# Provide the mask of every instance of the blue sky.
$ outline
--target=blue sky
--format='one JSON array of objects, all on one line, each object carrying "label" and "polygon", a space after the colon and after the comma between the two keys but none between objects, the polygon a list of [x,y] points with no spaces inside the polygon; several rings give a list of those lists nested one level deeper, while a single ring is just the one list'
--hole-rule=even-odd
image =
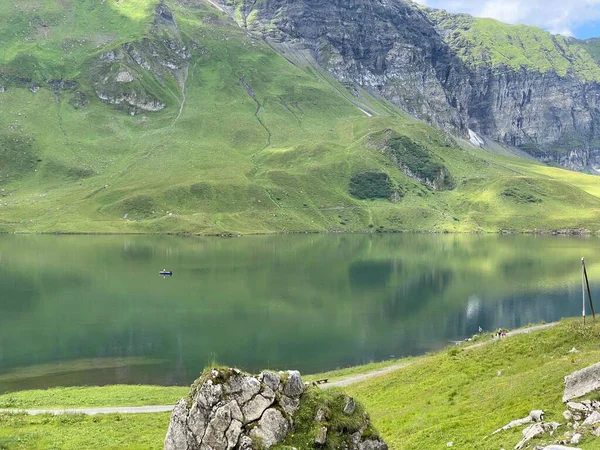
[{"label": "blue sky", "polygon": [[533,25],[543,28],[553,33],[576,37],[582,39],[593,37],[600,37],[600,0],[463,0],[414,0],[419,3],[457,13],[461,12],[480,17],[490,17],[507,23]]},{"label": "blue sky", "polygon": [[581,39],[585,39],[591,37],[600,37],[600,23],[597,22],[585,24],[575,28],[573,31],[575,36]]}]

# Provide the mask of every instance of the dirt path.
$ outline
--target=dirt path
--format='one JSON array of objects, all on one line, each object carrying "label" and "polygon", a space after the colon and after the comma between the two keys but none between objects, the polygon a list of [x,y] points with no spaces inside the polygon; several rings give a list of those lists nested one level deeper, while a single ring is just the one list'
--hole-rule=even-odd
[{"label": "dirt path", "polygon": [[[559,322],[554,322],[552,323],[538,325],[526,328],[521,328],[507,333],[507,337],[523,334],[527,334],[532,332],[539,331],[550,328],[556,326]],[[494,341],[495,340],[486,341],[470,345],[463,349],[468,350],[480,347]]]},{"label": "dirt path", "polygon": [[34,415],[49,414],[53,415],[72,414],[99,415],[97,414],[131,414],[150,413],[171,412],[175,405],[160,405],[158,406],[124,407],[81,408],[55,409],[0,409],[0,413],[4,413],[25,414]]},{"label": "dirt path", "polygon": [[375,377],[380,376],[409,366],[414,363],[412,362],[408,362],[388,367],[374,371],[358,375],[337,381],[321,385],[319,386],[325,389],[333,387],[343,387],[369,379]]},{"label": "dirt path", "polygon": [[[414,361],[409,362],[387,367],[382,369],[358,375],[341,380],[321,385],[322,388],[335,387],[343,387],[375,377],[379,376],[407,367],[414,363]],[[507,337],[539,331],[550,328],[557,325],[558,321],[553,323],[551,323],[518,329],[507,333]],[[474,344],[464,347],[464,350],[469,350],[481,347],[495,341],[495,339]]]},{"label": "dirt path", "polygon": [[[45,414],[59,415],[64,414],[83,414],[87,415],[108,414],[131,414],[152,413],[169,412],[173,410],[174,405],[159,405],[157,406],[124,407],[88,408],[66,409],[0,409],[0,413],[9,413],[34,415]],[[396,371],[412,365],[415,361],[410,361],[362,374],[318,386],[324,389],[335,387],[343,387]],[[515,330],[507,333],[507,337],[539,331],[556,326],[559,322],[554,322]],[[464,347],[464,350],[469,350],[489,344],[496,340],[489,340]]]}]

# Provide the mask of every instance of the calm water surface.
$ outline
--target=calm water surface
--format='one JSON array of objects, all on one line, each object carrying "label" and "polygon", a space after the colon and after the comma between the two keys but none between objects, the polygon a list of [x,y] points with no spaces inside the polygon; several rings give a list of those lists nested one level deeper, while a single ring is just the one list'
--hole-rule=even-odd
[{"label": "calm water surface", "polygon": [[[593,292],[600,301],[600,239],[514,236],[344,235],[306,235],[294,236],[245,237],[237,239],[125,236],[0,236],[0,392],[63,385],[130,383],[189,384],[211,360],[255,371],[265,368],[296,368],[306,373],[426,352],[476,333],[479,326],[489,331],[499,327],[509,328],[581,314],[580,257],[586,256]],[[175,271],[172,278],[159,277],[158,270],[165,268]]]}]

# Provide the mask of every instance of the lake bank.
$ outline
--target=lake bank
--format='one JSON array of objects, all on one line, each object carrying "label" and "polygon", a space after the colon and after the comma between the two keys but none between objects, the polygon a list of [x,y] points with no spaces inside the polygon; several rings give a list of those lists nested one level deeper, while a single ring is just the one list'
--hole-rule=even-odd
[{"label": "lake bank", "polygon": [[[590,322],[584,327],[579,319],[569,319],[553,328],[494,341],[484,346],[466,350],[466,345],[449,347],[437,353],[415,359],[405,368],[348,386],[345,390],[366,406],[376,427],[392,449],[438,448],[450,441],[461,448],[479,450],[484,441],[486,448],[499,448],[520,440],[520,430],[515,429],[490,437],[491,432],[516,418],[523,417],[532,409],[544,409],[548,420],[561,420],[563,377],[575,370],[600,360],[600,350],[596,347],[600,335],[600,324]],[[97,419],[78,417],[61,422],[60,418],[34,418],[0,416],[0,444],[9,449],[42,448],[47,438],[64,444],[58,448],[71,449],[86,442],[87,436],[97,436],[97,448],[108,448],[116,442],[128,443],[121,448],[161,448],[169,418],[169,413],[127,416],[111,415]],[[117,387],[73,389],[62,392],[99,406],[109,406],[132,398],[119,398],[129,387]],[[130,387],[132,396],[157,395],[161,391],[176,402],[188,389],[141,387]],[[306,376],[306,380],[318,378],[342,379],[352,374],[372,371],[374,365]],[[585,439],[580,446],[583,450],[597,448],[595,442]],[[29,448],[18,442],[18,437],[30,435]],[[36,402],[38,407],[49,406],[49,397]],[[23,393],[33,401],[37,393]],[[132,427],[132,433],[126,434],[125,425]],[[575,346],[578,353],[568,353]],[[100,437],[101,430],[110,436]],[[0,401],[7,401],[5,394]]]},{"label": "lake bank", "polygon": [[492,235],[573,236],[600,236],[600,230],[594,231],[585,228],[563,229],[541,229],[525,230],[499,229],[491,230],[475,229],[469,230],[429,229],[416,228],[412,229],[374,229],[369,228],[354,230],[308,230],[261,232],[229,232],[205,233],[183,232],[113,232],[91,231],[25,231],[6,231],[0,230],[0,235],[39,236],[157,236],[225,238],[238,238],[246,236],[279,236],[312,234],[317,235],[327,235],[400,234],[411,234]]}]

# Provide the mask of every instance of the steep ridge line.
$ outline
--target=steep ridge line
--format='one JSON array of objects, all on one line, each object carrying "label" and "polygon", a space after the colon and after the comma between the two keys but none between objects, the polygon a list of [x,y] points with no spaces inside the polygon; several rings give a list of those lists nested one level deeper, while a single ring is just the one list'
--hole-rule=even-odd
[{"label": "steep ridge line", "polygon": [[[155,406],[125,407],[80,408],[56,409],[0,409],[0,413],[37,415],[44,414],[58,415],[65,414],[82,414],[87,415],[110,414],[133,414],[171,412],[176,405],[157,405]],[[365,373],[349,377],[344,379],[318,386],[324,389],[335,387],[343,387],[390,373],[407,367],[415,363],[414,360]],[[541,331],[558,325],[558,322],[551,323],[522,328],[507,333],[507,337]],[[463,350],[471,350],[495,342],[495,340],[491,340],[466,346]]]}]

